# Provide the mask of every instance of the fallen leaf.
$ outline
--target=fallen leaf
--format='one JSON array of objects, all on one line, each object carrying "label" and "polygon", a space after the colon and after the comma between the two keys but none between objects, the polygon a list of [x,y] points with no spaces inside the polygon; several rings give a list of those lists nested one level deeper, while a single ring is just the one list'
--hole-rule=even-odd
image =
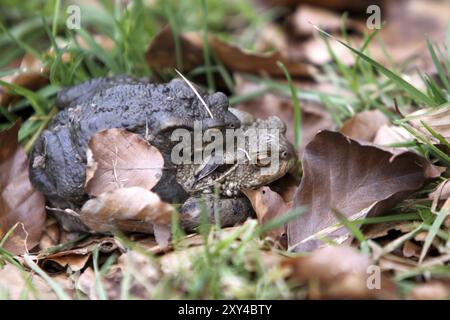
[{"label": "fallen leaf", "polygon": [[288,52],[288,40],[287,36],[282,27],[274,23],[270,23],[264,26],[263,26],[261,31],[259,32],[255,41],[255,50],[258,52],[266,52],[275,50],[279,52],[283,55]]},{"label": "fallen leaf", "polygon": [[360,141],[373,142],[374,138],[381,127],[390,123],[389,118],[385,114],[378,110],[371,110],[369,111],[364,111],[356,114],[350,119],[345,122],[340,130],[341,133],[350,138],[356,140]]},{"label": "fallen leaf", "polygon": [[407,240],[404,244],[403,246],[403,250],[402,252],[405,257],[409,258],[413,257],[418,258],[420,257],[421,250],[422,248],[411,241]]},{"label": "fallen leaf", "polygon": [[438,109],[432,108],[422,109],[410,114],[405,117],[415,128],[419,129],[422,134],[431,139],[438,142],[425,127],[423,124],[424,123],[429,127],[439,134],[443,136],[446,140],[450,142],[450,107],[443,107]]},{"label": "fallen leaf", "polygon": [[349,233],[345,228],[337,226],[338,220],[333,213],[333,209],[337,210],[351,220],[382,214],[412,193],[421,188],[428,179],[440,176],[439,172],[423,158],[416,153],[408,152],[396,155],[373,146],[363,145],[336,132],[321,131],[306,148],[302,159],[303,174],[302,181],[294,198],[293,207],[307,206],[310,210],[288,224],[288,235],[289,247],[298,251],[311,251],[322,245],[321,237],[326,237],[340,243],[348,241],[350,237]]},{"label": "fallen leaf", "polygon": [[[429,54],[423,55],[427,50],[424,35],[428,36],[433,41],[439,42],[444,38],[450,16],[450,8],[445,1],[432,2],[420,0],[411,0],[407,1],[385,1],[381,11],[381,23],[386,22],[379,31],[377,37],[380,41],[371,41],[368,45],[366,50],[372,58],[384,65],[396,65],[408,60],[408,68],[415,71],[418,66],[422,66],[419,70],[429,69],[428,66],[433,65]],[[291,41],[289,51],[293,52],[290,56],[296,55],[298,59],[303,58],[317,65],[323,65],[333,60],[321,36],[304,40],[304,36],[313,27],[308,25],[308,19],[331,30],[335,29],[334,17],[329,14],[327,18],[314,17],[304,18],[298,22],[305,31],[300,43]],[[352,53],[334,40],[330,40],[329,45],[342,64],[349,65],[354,63],[355,59]],[[350,45],[355,48],[361,48],[365,40],[360,36],[350,32],[348,38]],[[355,30],[361,32],[365,31],[368,33],[373,32],[365,26],[366,21],[360,20],[349,26],[347,31]],[[373,2],[366,3],[360,9],[360,14],[367,19],[368,15],[365,11]],[[340,32],[336,31],[334,35],[339,38]],[[384,43],[382,47],[379,42]]]},{"label": "fallen leaf", "polygon": [[398,256],[393,254],[386,254],[379,258],[378,262],[378,266],[380,267],[382,271],[388,271],[405,272],[415,268],[418,266],[417,262],[409,258],[401,257]]},{"label": "fallen leaf", "polygon": [[345,246],[329,247],[316,250],[310,255],[302,257],[288,258],[284,260],[283,264],[292,267],[292,277],[294,281],[300,284],[309,284],[309,299],[316,299],[393,299],[397,298],[396,285],[381,274],[380,273],[379,289],[370,289],[367,283],[377,285],[368,278],[373,274],[373,263],[368,256],[363,255],[353,248]]},{"label": "fallen leaf", "polygon": [[55,273],[63,271],[67,269],[69,273],[78,271],[83,269],[90,258],[95,248],[98,248],[99,252],[106,254],[110,254],[120,248],[115,238],[110,237],[94,238],[91,237],[86,240],[76,244],[74,247],[54,253],[48,254],[46,250],[41,251],[37,257],[41,268],[50,273]]},{"label": "fallen leaf", "polygon": [[417,285],[407,294],[407,299],[418,300],[447,300],[450,295],[450,285],[449,281],[433,281]]},{"label": "fallen leaf", "polygon": [[39,242],[44,225],[46,216],[45,207],[45,201],[43,195],[34,189],[30,182],[28,174],[28,161],[24,150],[18,143],[17,136],[20,126],[19,122],[7,130],[0,132],[0,177],[0,240],[12,228],[16,226],[14,230],[5,243],[4,248],[15,254],[21,254],[35,247]]},{"label": "fallen leaf", "polygon": [[338,12],[343,12],[347,11],[353,13],[361,14],[365,14],[366,9],[369,4],[376,4],[382,6],[384,1],[380,0],[355,0],[353,1],[343,0],[284,0],[258,0],[264,7],[287,7],[291,9],[295,9],[299,4],[299,3],[303,4],[314,5],[314,6]]},{"label": "fallen leaf", "polygon": [[364,228],[364,235],[366,239],[377,239],[383,237],[388,236],[389,232],[393,231],[397,231],[403,233],[407,233],[412,231],[416,227],[409,221],[401,221],[399,222],[386,222],[368,225]]},{"label": "fallen leaf", "polygon": [[[36,91],[49,83],[49,68],[45,66],[43,62],[30,53],[26,53],[23,57],[18,68],[19,70],[15,73],[2,78],[3,81],[23,87],[32,91]],[[97,34],[92,36],[96,44],[108,51],[111,51],[115,46],[114,41],[103,35]],[[6,106],[15,100],[16,96],[14,92],[8,88],[0,87],[0,105]],[[79,46],[84,49],[92,49],[80,35],[76,35],[76,40]],[[69,63],[73,58],[72,54],[68,52],[64,52],[61,57],[62,63]],[[69,46],[69,42],[56,38],[56,43],[60,49]],[[55,56],[55,49],[52,47],[45,52],[44,56]]]},{"label": "fallen leaf", "polygon": [[434,191],[429,194],[429,199],[434,200],[432,199],[443,200],[450,198],[450,179],[445,179],[447,180],[442,181]]},{"label": "fallen leaf", "polygon": [[134,187],[141,187],[149,190],[158,183],[161,178],[164,164],[164,160],[160,152],[143,139],[140,135],[130,132],[125,129],[115,128],[101,131],[92,136],[88,144],[87,155],[88,162],[86,172],[86,185],[85,189],[87,193],[93,196],[98,196],[102,193],[115,190],[119,188]]},{"label": "fallen leaf", "polygon": [[128,188],[122,188],[109,192],[105,192],[98,197],[87,201],[81,209],[80,218],[92,231],[102,233],[112,232],[118,230],[131,232],[154,233],[154,225],[167,225],[171,223],[171,213],[174,209],[172,205],[163,202],[157,194],[140,187],[130,187]]},{"label": "fallen leaf", "polygon": [[[267,186],[263,186],[256,189],[245,189],[241,190],[250,200],[255,211],[259,222],[262,225],[266,224],[272,220],[281,216],[289,211],[290,207],[279,194],[273,191]],[[286,226],[282,226],[268,231],[267,235],[283,245],[283,237],[285,237],[286,231]]]},{"label": "fallen leaf", "polygon": [[[126,293],[130,299],[149,299],[154,289],[158,283],[162,275],[159,265],[147,256],[135,251],[128,251],[120,256],[117,263],[113,265],[107,273],[101,277],[101,284],[107,298],[112,300],[123,299],[122,292],[123,281],[126,273],[129,273],[128,285],[128,289]],[[77,289],[86,295],[90,300],[100,300],[98,288],[98,280],[93,269],[89,267],[80,276],[76,284]]]},{"label": "fallen leaf", "polygon": [[414,138],[407,130],[402,127],[398,126],[386,125],[382,125],[377,132],[375,137],[373,140],[373,144],[381,146],[387,148],[392,152],[402,152],[409,150],[406,148],[398,148],[388,147],[391,145],[404,143],[413,140]]},{"label": "fallen leaf", "polygon": [[[314,26],[316,26],[329,33],[340,32],[342,27],[342,19],[341,15],[325,9],[316,6],[304,5],[303,4],[298,6],[294,13],[290,18],[290,24],[292,27],[291,31],[296,35],[304,37],[311,36],[316,30]],[[351,31],[356,31],[360,33],[363,33],[365,29],[365,25],[361,22],[351,19],[347,19],[346,27]]]},{"label": "fallen leaf", "polygon": [[51,217],[50,217],[46,220],[43,232],[43,233],[39,242],[39,246],[40,250],[45,250],[51,247],[55,246],[60,243],[61,237],[61,232],[59,226],[59,225],[55,219]]},{"label": "fallen leaf", "polygon": [[[294,117],[292,101],[289,97],[285,97],[269,92],[256,98],[239,104],[234,107],[240,110],[245,111],[253,115],[257,118],[266,119],[271,116],[277,115],[287,126],[286,134],[287,139],[294,144]],[[297,151],[298,156],[300,157],[305,147],[320,130],[327,129],[333,130],[336,126],[329,113],[325,110],[323,106],[319,104],[306,101],[301,101],[301,121],[302,139],[299,147]],[[239,74],[235,76],[236,84],[236,95],[250,95],[262,89],[261,85],[252,82],[248,80],[243,76]]]},{"label": "fallen leaf", "polygon": [[300,177],[297,177],[290,173],[289,173],[281,178],[273,182],[268,185],[272,190],[278,193],[289,206],[293,205],[292,204],[293,198],[300,182]]},{"label": "fallen leaf", "polygon": [[[300,62],[289,61],[277,52],[269,54],[247,52],[214,36],[210,35],[208,38],[210,49],[223,65],[233,71],[252,73],[261,73],[279,77],[284,77],[284,72],[277,66],[277,61],[281,61],[286,67],[293,77],[310,77],[313,72],[313,67]],[[173,68],[177,67],[174,38],[172,31],[169,27],[165,27],[153,40],[146,52],[146,57],[148,65],[152,68],[159,69]],[[203,58],[203,35],[199,33],[188,33],[179,35],[178,34],[182,56],[183,71],[187,72],[199,66],[204,65]]]},{"label": "fallen leaf", "polygon": [[[300,43],[291,43],[290,51],[298,52],[296,54],[292,53],[292,58],[302,59],[310,62],[318,66],[326,64],[332,60],[327,45],[323,39],[319,37],[315,37]],[[351,51],[336,41],[331,40],[328,42],[331,49],[338,58],[341,63],[345,65],[351,65],[355,62],[355,58]],[[349,41],[350,45],[357,48],[361,46],[362,41],[360,37],[350,36]],[[336,38],[340,40],[345,40],[338,36]]]},{"label": "fallen leaf", "polygon": [[[0,296],[8,298],[12,300],[27,299],[35,300],[33,299],[54,300],[59,299],[47,283],[40,277],[35,274],[22,271],[16,266],[9,263],[7,263],[2,267],[0,267]],[[34,290],[30,290],[31,286]]]},{"label": "fallen leaf", "polygon": [[[23,87],[33,91],[40,88],[48,83],[48,75],[47,77],[48,70],[44,66],[41,61],[31,54],[27,52],[23,57],[19,66],[18,71],[13,74],[1,78],[3,81]],[[14,102],[15,95],[13,91],[6,87],[0,87],[0,105],[5,106],[9,105],[13,100]]]}]

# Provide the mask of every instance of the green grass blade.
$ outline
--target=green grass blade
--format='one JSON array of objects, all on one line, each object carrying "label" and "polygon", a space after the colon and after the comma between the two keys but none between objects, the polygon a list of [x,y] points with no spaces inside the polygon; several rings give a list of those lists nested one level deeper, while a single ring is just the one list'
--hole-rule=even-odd
[{"label": "green grass blade", "polygon": [[434,65],[438,73],[438,75],[445,87],[448,93],[450,93],[450,84],[447,77],[442,65],[439,60],[432,44],[429,38],[427,38],[426,41],[428,49]]},{"label": "green grass blade", "polygon": [[333,212],[341,224],[350,231],[353,235],[360,243],[362,252],[365,254],[370,254],[370,247],[369,247],[366,239],[360,229],[355,225],[353,221],[348,220],[341,212],[336,209],[332,209]]},{"label": "green grass blade", "polygon": [[277,64],[279,68],[283,71],[287,80],[289,84],[290,89],[293,102],[294,116],[294,132],[295,148],[298,149],[300,145],[301,141],[301,114],[299,101],[297,93],[291,77],[287,69],[282,62],[278,61],[277,60]]},{"label": "green grass blade", "polygon": [[438,214],[433,223],[425,239],[424,245],[421,252],[419,260],[419,264],[422,264],[423,260],[425,257],[436,235],[445,219],[448,215],[449,214],[449,210],[447,208],[443,208]]},{"label": "green grass blade", "polygon": [[369,57],[363,53],[355,49],[344,42],[334,37],[333,36],[317,27],[315,27],[317,30],[326,36],[331,38],[337,41],[357,55],[369,63],[374,67],[380,72],[390,79],[406,92],[419,102],[429,106],[438,106],[438,104],[432,99],[399,76],[376,61]]},{"label": "green grass blade", "polygon": [[25,254],[24,259],[28,266],[41,277],[43,278],[52,289],[58,297],[59,299],[64,300],[71,300],[71,299],[64,291],[62,287],[49,276],[33,261],[29,255]]}]

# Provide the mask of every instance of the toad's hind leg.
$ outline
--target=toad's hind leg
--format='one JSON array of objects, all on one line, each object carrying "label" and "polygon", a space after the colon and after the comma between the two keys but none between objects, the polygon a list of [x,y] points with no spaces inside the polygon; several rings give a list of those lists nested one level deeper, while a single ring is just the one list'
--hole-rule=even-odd
[{"label": "toad's hind leg", "polygon": [[189,231],[193,231],[201,224],[202,218],[202,210],[204,210],[209,223],[215,223],[215,216],[217,212],[219,214],[220,224],[223,227],[229,227],[245,221],[248,217],[253,215],[253,209],[248,199],[244,197],[230,198],[223,198],[208,194],[209,195],[204,195],[188,198],[180,209],[180,223],[183,229]]},{"label": "toad's hind leg", "polygon": [[44,193],[52,206],[63,208],[73,208],[72,203],[80,205],[84,199],[85,166],[83,158],[79,154],[77,148],[73,142],[69,128],[64,125],[59,125],[53,131],[45,130],[36,142],[29,159],[34,159],[30,164],[30,180],[37,189]]}]

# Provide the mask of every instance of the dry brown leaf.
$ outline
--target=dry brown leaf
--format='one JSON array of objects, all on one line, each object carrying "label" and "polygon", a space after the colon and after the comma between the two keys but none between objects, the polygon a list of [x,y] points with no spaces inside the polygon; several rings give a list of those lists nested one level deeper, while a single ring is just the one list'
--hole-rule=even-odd
[{"label": "dry brown leaf", "polygon": [[[375,60],[385,65],[399,64],[409,59],[413,59],[412,63],[407,64],[413,71],[415,66],[421,66],[419,70],[429,70],[429,66],[433,65],[429,54],[423,55],[427,52],[424,34],[428,35],[432,41],[440,42],[444,38],[450,16],[450,7],[446,1],[436,1],[411,0],[407,1],[386,1],[381,13],[381,23],[386,22],[379,32],[377,36],[385,46],[381,46],[379,41],[371,41],[368,46],[367,51]],[[333,60],[324,42],[320,37],[315,37],[306,41],[302,39],[301,43],[291,43],[290,56],[304,59],[318,65],[322,65]],[[335,54],[341,62],[348,65],[353,64],[355,60],[353,54],[346,48],[332,39],[329,43]],[[350,34],[348,38],[352,47],[360,49],[364,40],[361,36]],[[362,24],[358,22],[346,29],[354,29],[360,31],[373,32],[363,25],[367,21],[361,20]],[[335,29],[335,23],[330,23],[336,19],[329,17],[321,26],[331,29]],[[304,19],[300,21],[301,27],[309,31],[312,26]],[[362,16],[368,17],[364,10],[374,2],[369,2],[362,9]],[[320,26],[321,22],[318,17],[310,18],[314,24],[314,18]],[[336,32],[335,36],[341,33]]]},{"label": "dry brown leaf", "polygon": [[351,1],[345,0],[259,0],[258,2],[265,7],[270,7],[274,6],[281,7],[288,7],[293,9],[299,5],[300,3],[303,4],[313,5],[319,7],[338,12],[344,12],[346,11],[359,14],[365,14],[366,9],[368,5],[372,4],[376,4],[382,6],[383,2],[382,0],[355,0]]},{"label": "dry brown leaf", "polygon": [[258,34],[254,46],[256,51],[259,52],[277,51],[284,55],[288,52],[288,40],[287,36],[282,27],[274,23],[270,23],[264,26]]},{"label": "dry brown leaf", "polygon": [[284,202],[290,206],[292,205],[293,198],[300,182],[300,177],[293,176],[294,174],[289,173],[281,178],[273,182],[268,185],[271,189],[279,194],[283,198]]},{"label": "dry brown leaf", "polygon": [[[256,213],[259,223],[263,225],[274,219],[279,217],[289,211],[290,207],[279,194],[273,191],[267,186],[263,186],[256,189],[243,189],[242,192],[249,198]],[[286,231],[285,225],[267,232],[267,235],[283,245]]]},{"label": "dry brown leaf", "polygon": [[[257,98],[239,104],[235,106],[237,109],[248,112],[258,118],[265,119],[276,114],[287,126],[286,136],[291,143],[294,143],[294,120],[292,99],[275,94],[270,92]],[[332,130],[336,127],[329,113],[325,111],[322,105],[306,101],[302,101],[301,116],[302,141],[298,150],[298,156],[300,157],[305,147],[312,139],[316,135],[319,130],[328,129]],[[240,75],[236,75],[236,94],[241,95],[246,94],[250,94],[262,89],[260,85],[249,81]]]},{"label": "dry brown leaf", "polygon": [[438,185],[438,186],[434,191],[429,194],[429,199],[434,200],[432,199],[443,200],[450,198],[450,179],[446,179]]},{"label": "dry brown leaf", "polygon": [[[293,77],[310,77],[313,72],[313,67],[303,63],[290,61],[277,52],[269,54],[255,53],[246,52],[238,47],[213,36],[209,36],[208,40],[210,49],[223,65],[233,71],[252,73],[263,73],[273,76],[284,77],[283,71],[277,66],[277,61],[281,61],[286,67]],[[158,69],[173,68],[177,67],[175,51],[174,37],[170,28],[166,26],[153,40],[146,52],[146,57],[148,65],[152,68]],[[178,35],[182,52],[183,71],[187,72],[198,66],[204,65],[203,58],[203,36],[199,33],[185,33],[187,34]]]},{"label": "dry brown leaf", "polygon": [[[330,55],[326,44],[323,39],[316,37],[300,43],[293,43],[290,50],[293,51],[292,56],[294,58],[306,60],[318,66],[323,65],[331,61],[332,57]],[[331,40],[329,43],[331,49],[344,65],[353,65],[355,58],[351,51],[338,42]],[[354,47],[360,47],[362,41],[360,37],[352,36],[348,38],[350,45]],[[343,41],[344,39],[337,37],[339,39]]]},{"label": "dry brown leaf", "polygon": [[[49,70],[42,62],[30,53],[26,53],[23,57],[20,63],[18,72],[2,78],[2,80],[28,89],[34,91],[48,84],[49,80],[48,76]],[[115,42],[106,36],[97,34],[93,36],[95,43],[110,52],[115,46]],[[9,88],[0,87],[0,105],[6,106],[12,102],[13,102],[16,96]],[[76,40],[81,48],[88,49],[90,48],[82,36],[76,35]],[[72,55],[68,52],[64,52],[61,57],[62,62],[67,63],[72,59]],[[57,38],[56,41],[58,47],[62,48],[68,45],[67,41]],[[44,54],[48,56],[55,56],[55,51],[53,47],[50,47]]]},{"label": "dry brown leaf", "polygon": [[69,271],[74,272],[83,269],[96,247],[101,253],[110,254],[118,249],[119,245],[115,239],[110,237],[94,238],[91,237],[77,244],[72,248],[54,253],[48,254],[45,250],[41,251],[37,257],[40,266],[47,272],[59,272],[70,268]]},{"label": "dry brown leaf", "polygon": [[24,149],[18,144],[17,135],[21,124],[17,122],[14,126],[7,130],[0,132],[0,239],[16,224],[14,231],[5,243],[5,248],[15,254],[21,254],[35,247],[39,242],[44,225],[46,216],[45,207],[45,201],[43,195],[34,189],[29,180],[28,171],[28,161]]},{"label": "dry brown leaf", "polygon": [[[397,296],[395,284],[390,281],[381,274],[380,289],[369,289],[367,284],[370,280],[369,277],[372,273],[369,268],[373,264],[368,256],[363,255],[353,248],[344,246],[340,247],[329,247],[320,249],[315,251],[309,256],[293,258],[286,258],[283,264],[292,267],[292,276],[295,281],[301,284],[310,284],[309,298],[314,299],[331,299],[335,298],[344,299],[371,299],[375,298],[388,299],[395,299]],[[314,286],[317,290],[311,290]]]},{"label": "dry brown leaf", "polygon": [[[113,265],[106,275],[102,276],[101,282],[105,293],[108,299],[121,299],[122,289],[123,284],[124,272],[130,272],[132,275],[129,280],[129,289],[127,293],[131,299],[147,299],[152,296],[149,296],[160,279],[162,275],[159,266],[153,260],[142,254],[136,251],[128,251],[119,257],[117,264]],[[89,267],[80,276],[76,285],[78,289],[86,295],[91,300],[99,300],[97,285],[97,281],[94,270]]]},{"label": "dry brown leaf", "polygon": [[[21,62],[19,66],[19,71],[11,75],[2,78],[3,81],[24,87],[30,90],[36,90],[48,83],[47,70],[42,63],[42,62],[35,57],[31,53],[26,53],[23,57]],[[15,95],[9,89],[4,87],[0,87],[0,105],[6,106],[11,103],[14,99]]]},{"label": "dry brown leaf", "polygon": [[381,269],[381,270],[386,271],[392,271],[391,270],[399,272],[404,272],[408,271],[417,267],[417,262],[409,258],[400,257],[393,254],[385,254],[387,255],[383,255],[378,261],[378,264]]},{"label": "dry brown leaf", "polygon": [[411,258],[411,257],[418,258],[420,257],[421,252],[422,248],[411,241],[408,240],[404,243],[402,252],[404,257]]},{"label": "dry brown leaf", "polygon": [[294,199],[294,207],[306,206],[309,211],[288,224],[288,233],[289,247],[299,251],[311,251],[322,245],[321,237],[325,236],[340,243],[349,240],[349,233],[344,227],[334,227],[339,222],[331,210],[336,209],[351,220],[368,216],[380,215],[413,192],[421,188],[429,178],[437,177],[441,174],[423,158],[412,152],[406,152],[395,156],[391,153],[373,146],[363,145],[336,132],[321,131],[306,148],[302,159],[303,174],[302,181]]},{"label": "dry brown leaf", "polygon": [[[57,295],[52,290],[48,284],[40,277],[32,273],[24,272],[23,273],[15,266],[7,262],[3,267],[0,267],[0,296],[5,296],[12,300],[27,299],[35,299],[54,300],[58,299]],[[28,290],[23,290],[27,288],[27,282],[29,285]],[[31,286],[35,290],[30,290]],[[22,296],[25,292],[26,296]]]},{"label": "dry brown leaf", "polygon": [[[385,148],[389,148],[389,145],[404,143],[413,140],[414,138],[407,130],[402,127],[396,126],[384,125],[379,128],[373,141],[374,144],[385,147]],[[400,152],[407,151],[407,148],[391,148],[390,150],[393,152]]]},{"label": "dry brown leaf", "polygon": [[387,236],[390,231],[398,231],[402,233],[407,233],[412,231],[416,226],[409,221],[401,221],[399,222],[386,222],[368,225],[364,228],[364,236],[368,239],[376,239]]},{"label": "dry brown leaf", "polygon": [[86,185],[85,189],[87,193],[94,196],[98,196],[102,193],[125,187],[141,187],[149,190],[158,183],[162,175],[162,171],[164,164],[164,160],[160,152],[154,147],[147,142],[139,135],[120,128],[115,128],[98,132],[90,139],[87,152],[88,156],[88,162],[86,172]]},{"label": "dry brown leaf", "polygon": [[350,119],[345,122],[340,130],[341,133],[350,138],[356,140],[360,141],[373,142],[374,138],[381,127],[390,123],[389,118],[385,114],[378,110],[371,110],[369,111],[364,111],[356,114]]},{"label": "dry brown leaf", "polygon": [[438,109],[434,108],[426,109],[419,110],[405,117],[410,120],[409,121],[415,128],[419,129],[422,134],[435,141],[438,142],[424,126],[422,123],[423,122],[432,129],[439,134],[443,136],[446,140],[450,142],[450,107],[444,107]]},{"label": "dry brown leaf", "polygon": [[415,300],[444,300],[449,299],[450,295],[450,283],[447,279],[447,281],[433,281],[426,283],[420,284],[416,286],[408,293],[407,298]]},{"label": "dry brown leaf", "polygon": [[[316,26],[329,33],[340,32],[342,24],[342,16],[331,11],[314,6],[306,5],[299,5],[294,13],[291,17],[290,21],[293,28],[290,30],[296,35],[305,37],[312,35],[316,30],[314,26]],[[347,28],[353,31],[363,32],[365,28],[364,24],[358,21],[351,19],[347,19]]]},{"label": "dry brown leaf", "polygon": [[104,193],[97,197],[86,202],[82,207],[80,217],[83,222],[93,231],[103,233],[111,232],[115,230],[134,232],[154,233],[154,225],[167,225],[171,223],[171,213],[174,209],[172,205],[163,202],[157,194],[143,188],[137,187],[115,189],[114,191]]}]

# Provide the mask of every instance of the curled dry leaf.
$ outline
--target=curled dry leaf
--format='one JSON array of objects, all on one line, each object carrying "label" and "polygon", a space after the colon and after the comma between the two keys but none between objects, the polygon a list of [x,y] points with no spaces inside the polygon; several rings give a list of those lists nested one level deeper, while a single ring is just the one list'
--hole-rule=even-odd
[{"label": "curled dry leaf", "polygon": [[[209,36],[208,39],[210,48],[221,63],[226,67],[233,71],[252,73],[264,73],[273,76],[284,77],[283,71],[277,66],[277,61],[281,61],[286,67],[293,77],[310,77],[313,72],[312,67],[300,62],[294,62],[285,58],[278,52],[267,54],[246,52],[238,47],[213,36]],[[173,68],[177,67],[175,52],[174,36],[170,28],[166,27],[155,37],[147,50],[146,55],[147,62],[150,67],[156,69]],[[204,65],[203,58],[203,36],[199,33],[187,33],[178,35],[181,49],[183,67],[183,71],[189,71],[198,66]]]},{"label": "curled dry leaf", "polygon": [[[415,138],[404,128],[399,126],[387,125],[382,125],[377,132],[375,137],[372,142],[377,145],[389,148],[390,145],[404,143],[412,140]],[[391,152],[403,152],[409,150],[406,148],[390,148]]]},{"label": "curled dry leaf", "polygon": [[382,126],[390,123],[389,118],[385,114],[378,110],[373,110],[369,111],[364,111],[356,114],[350,119],[345,122],[341,128],[340,132],[346,136],[352,139],[361,141],[372,142],[377,134],[377,133]]},{"label": "curled dry leaf", "polygon": [[34,189],[29,181],[27,157],[22,147],[18,145],[17,135],[20,127],[20,123],[16,123],[13,127],[5,131],[0,132],[0,239],[12,228],[16,226],[14,230],[5,243],[5,248],[15,254],[21,254],[35,247],[39,242],[44,225],[46,216],[45,207],[45,201],[43,195]]},{"label": "curled dry leaf", "polygon": [[37,257],[40,265],[46,272],[58,272],[70,268],[71,273],[72,272],[78,271],[84,268],[87,262],[91,256],[96,247],[101,253],[110,254],[119,248],[118,244],[115,238],[107,237],[101,238],[90,238],[77,244],[75,247],[62,251],[50,254],[43,251]]},{"label": "curled dry leaf", "polygon": [[[309,298],[314,299],[331,299],[335,298],[344,299],[395,299],[397,296],[395,284],[390,281],[382,275],[378,274],[379,278],[373,277],[374,273],[377,269],[371,269],[372,263],[368,256],[363,255],[353,248],[344,246],[340,247],[328,247],[317,250],[308,256],[292,258],[286,258],[283,263],[286,266],[290,266],[292,270],[292,278],[300,284],[315,283],[311,288],[317,288],[309,290]],[[378,281],[379,289],[375,290],[369,288],[368,284],[376,286]]]},{"label": "curled dry leaf", "polygon": [[[125,273],[130,272],[134,275],[129,278],[129,285],[127,294],[133,299],[148,299],[153,291],[153,289],[158,283],[162,275],[159,265],[155,261],[136,251],[128,251],[120,256],[117,263],[110,268],[106,275],[102,276],[101,282],[105,293],[108,299],[122,299],[122,289]],[[96,277],[94,270],[89,266],[81,275],[77,283],[77,288],[87,296],[91,300],[99,300],[97,285],[98,277]]]},{"label": "curled dry leaf", "polygon": [[443,136],[446,140],[450,142],[450,107],[437,108],[429,109],[423,109],[415,112],[411,114],[406,117],[409,121],[415,128],[419,129],[421,133],[428,137],[428,138],[436,140],[438,142],[424,126],[423,123],[424,123],[429,127],[439,134]]},{"label": "curled dry leaf", "polygon": [[86,172],[86,185],[85,189],[87,193],[93,196],[97,196],[105,192],[112,191],[119,188],[128,187],[141,187],[149,190],[158,183],[162,175],[162,169],[164,165],[164,160],[160,152],[154,147],[147,142],[139,135],[120,128],[115,128],[98,132],[90,139],[87,152],[88,162]]},{"label": "curled dry leaf", "polygon": [[402,250],[403,256],[408,258],[412,257],[419,258],[421,253],[421,250],[422,248],[411,241],[407,240],[403,245],[403,249]]},{"label": "curled dry leaf", "polygon": [[113,191],[104,193],[98,197],[90,200],[85,203],[81,210],[80,218],[92,231],[103,233],[111,232],[117,230],[132,232],[154,233],[154,225],[169,225],[171,221],[171,213],[173,210],[173,206],[167,203],[163,202],[157,194],[140,187],[130,187],[117,189]]},{"label": "curled dry leaf", "polygon": [[[296,35],[305,37],[313,35],[316,26],[330,33],[340,32],[342,25],[342,17],[338,14],[321,8],[308,5],[299,5],[294,13],[291,17],[292,32]],[[352,31],[356,31],[363,33],[365,28],[364,24],[356,20],[348,19],[346,27]]]},{"label": "curled dry leaf", "polygon": [[438,185],[438,186],[434,191],[429,194],[429,199],[445,200],[446,199],[450,198],[450,179],[446,179]]},{"label": "curled dry leaf", "polygon": [[59,227],[59,225],[55,219],[51,217],[50,217],[46,220],[45,225],[41,238],[39,241],[39,249],[42,250],[46,250],[60,243],[61,243],[61,231]]},{"label": "curled dry leaf", "polygon": [[363,145],[336,132],[321,131],[306,148],[302,159],[303,174],[302,181],[294,198],[293,207],[304,206],[310,208],[307,212],[288,224],[288,234],[289,246],[297,251],[311,251],[324,244],[320,239],[325,236],[339,243],[346,241],[350,236],[348,231],[343,227],[337,226],[338,220],[333,213],[333,209],[337,210],[350,220],[383,214],[413,192],[420,189],[429,178],[434,178],[440,175],[439,171],[418,154],[410,152],[395,155],[389,152],[373,146]]},{"label": "curled dry leaf", "polygon": [[[28,53],[23,57],[17,72],[8,76],[2,78],[3,81],[23,87],[24,87],[30,90],[36,90],[48,83],[47,70],[42,63],[42,62],[32,55],[33,54]],[[6,106],[13,101],[15,96],[13,92],[8,88],[4,87],[0,87],[0,105]]]},{"label": "curled dry leaf", "polygon": [[[273,191],[267,186],[263,186],[256,189],[243,189],[242,192],[249,198],[256,213],[259,223],[263,225],[272,220],[280,216],[289,211],[290,207],[283,199],[279,194]],[[267,235],[271,237],[277,241],[282,242],[284,236],[286,232],[286,228],[283,226],[272,230],[268,231]]]},{"label": "curled dry leaf", "polygon": [[[12,300],[27,299],[57,300],[57,296],[46,282],[40,277],[32,273],[22,272],[15,266],[7,262],[0,270],[0,295],[5,296]],[[32,286],[33,290],[29,290]]]},{"label": "curled dry leaf", "polygon": [[450,295],[450,282],[445,280],[441,281],[433,281],[426,283],[420,284],[416,286],[408,293],[407,298],[415,300],[441,300],[448,299]]}]

